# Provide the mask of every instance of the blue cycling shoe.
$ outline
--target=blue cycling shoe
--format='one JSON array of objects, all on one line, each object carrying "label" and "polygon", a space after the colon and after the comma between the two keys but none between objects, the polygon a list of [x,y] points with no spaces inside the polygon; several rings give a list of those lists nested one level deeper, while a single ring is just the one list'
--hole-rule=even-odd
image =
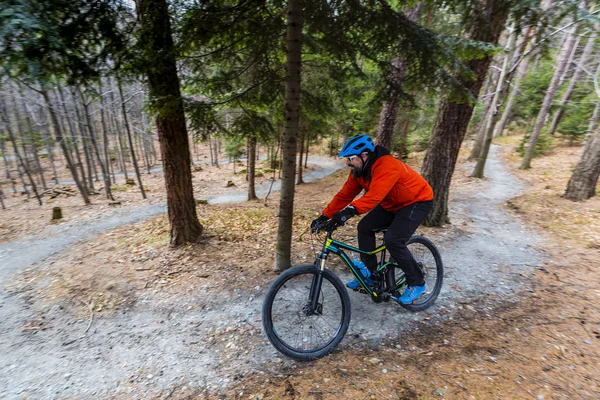
[{"label": "blue cycling shoe", "polygon": [[410,304],[417,300],[427,289],[425,284],[421,286],[407,287],[405,291],[402,295],[398,300],[401,304]]},{"label": "blue cycling shoe", "polygon": [[[346,286],[351,289],[354,290],[361,288],[359,282],[355,279],[351,281],[346,283]],[[364,279],[365,283],[370,286],[374,286],[376,282],[370,278],[369,277],[365,277]]]},{"label": "blue cycling shoe", "polygon": [[[355,261],[355,264],[359,271],[362,275],[364,280],[366,284],[372,286],[376,285],[374,280],[370,279],[371,273],[367,267],[366,268],[365,264],[360,261]],[[359,282],[355,279],[345,284],[347,287],[353,290],[357,290],[357,289],[361,288]]]}]

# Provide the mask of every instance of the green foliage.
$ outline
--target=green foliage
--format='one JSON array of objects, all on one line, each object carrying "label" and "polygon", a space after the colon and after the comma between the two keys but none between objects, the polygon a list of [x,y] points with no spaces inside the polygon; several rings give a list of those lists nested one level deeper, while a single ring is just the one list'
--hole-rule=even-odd
[{"label": "green foliage", "polygon": [[[458,38],[459,31],[445,30],[427,30],[397,11],[402,6],[414,6],[417,1],[400,3],[376,2],[332,2],[320,0],[310,0],[306,3],[304,16],[303,59],[301,109],[301,130],[310,137],[337,135],[348,136],[359,133],[375,133],[383,95],[390,85],[386,80],[393,57],[401,57],[408,65],[405,83],[400,89],[405,105],[415,101],[409,93],[416,90],[434,95],[445,89],[458,89],[454,73],[470,74],[458,57],[477,58],[498,50],[486,43],[471,42]],[[263,142],[268,138],[255,132],[265,132],[273,140],[278,129],[261,129],[270,125],[276,127],[283,113],[281,106],[283,98],[285,54],[285,2],[237,2],[229,0],[209,0],[195,3],[180,2],[175,29],[179,53],[186,72],[182,77],[183,89],[191,95],[204,97],[202,109],[187,112],[195,131],[242,135],[258,134]],[[217,109],[226,110],[241,119],[227,132],[213,120]],[[456,1],[457,8],[456,21],[460,21],[463,9],[457,5],[466,2]],[[250,116],[258,119],[252,123]]]},{"label": "green foliage", "polygon": [[540,110],[548,87],[554,73],[554,68],[553,61],[549,60],[543,60],[536,69],[531,71],[526,75],[521,84],[519,95],[515,102],[512,116],[512,120],[521,126],[527,126],[531,120],[536,118]]},{"label": "green foliage", "polygon": [[242,138],[250,137],[259,138],[266,140],[274,134],[275,130],[270,120],[268,115],[252,110],[244,109],[235,119],[232,125],[230,132],[237,137]]},{"label": "green foliage", "polygon": [[[552,146],[552,139],[547,133],[544,129],[540,134],[534,150],[534,158],[545,154]],[[530,137],[530,134],[526,134],[522,139],[519,145],[516,149],[516,151],[522,158],[525,154],[526,150]]]},{"label": "green foliage", "polygon": [[0,64],[4,73],[31,83],[45,83],[59,77],[67,79],[70,84],[76,84],[98,76],[110,56],[124,47],[123,37],[117,25],[124,25],[125,19],[121,17],[127,12],[127,8],[118,0],[47,0],[43,1],[27,0],[4,0],[0,17]]},{"label": "green foliage", "polygon": [[471,119],[469,123],[468,131],[467,135],[471,136],[472,135],[476,134],[476,129],[478,129],[483,117],[483,114],[485,110],[485,103],[480,95],[479,101],[475,105]]},{"label": "green foliage", "polygon": [[235,161],[242,157],[245,153],[245,142],[244,138],[239,137],[235,136],[231,136],[227,138],[226,137],[224,149],[227,156],[231,159]]},{"label": "green foliage", "polygon": [[201,100],[187,99],[184,102],[184,108],[189,121],[189,128],[195,140],[207,140],[212,136],[220,132],[225,130],[222,120],[216,109],[206,102]]},{"label": "green foliage", "polygon": [[434,98],[424,96],[422,100],[419,109],[412,110],[410,115],[412,116],[407,143],[407,149],[408,153],[413,152],[418,152],[426,150],[428,145],[435,121],[437,109],[437,105]]},{"label": "green foliage", "polygon": [[598,100],[597,94],[587,85],[577,85],[570,102],[566,106],[564,111],[565,113],[557,128],[557,132],[566,137],[572,141],[582,138],[587,132],[588,127],[595,105]]}]

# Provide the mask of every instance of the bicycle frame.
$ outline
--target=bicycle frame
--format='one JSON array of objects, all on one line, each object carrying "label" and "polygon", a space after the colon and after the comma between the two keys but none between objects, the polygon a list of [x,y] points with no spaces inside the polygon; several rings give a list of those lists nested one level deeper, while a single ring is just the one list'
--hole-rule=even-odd
[{"label": "bicycle frame", "polygon": [[366,283],[362,275],[348,256],[343,250],[346,250],[361,254],[370,255],[376,255],[380,253],[381,264],[377,271],[383,271],[391,262],[384,263],[386,247],[384,243],[372,251],[364,251],[358,248],[336,240],[332,239],[331,235],[332,231],[327,231],[326,237],[323,243],[322,249],[318,255],[316,260],[320,260],[317,266],[320,270],[319,274],[315,276],[316,280],[311,287],[310,296],[312,309],[315,310],[318,300],[318,294],[320,291],[322,279],[322,273],[325,269],[325,262],[331,252],[340,257],[353,274],[364,291],[371,296],[374,301],[380,301],[379,294],[371,289]]}]

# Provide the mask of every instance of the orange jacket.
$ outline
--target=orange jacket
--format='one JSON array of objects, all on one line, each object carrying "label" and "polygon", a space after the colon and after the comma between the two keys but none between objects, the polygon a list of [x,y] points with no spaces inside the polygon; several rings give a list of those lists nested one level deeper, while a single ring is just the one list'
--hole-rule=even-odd
[{"label": "orange jacket", "polygon": [[[395,211],[401,208],[417,202],[433,200],[433,190],[424,178],[404,163],[390,155],[383,155],[375,160],[371,168],[371,180],[366,180],[362,178],[354,178],[351,173],[341,190],[337,193],[322,213],[330,218],[335,213],[352,204],[360,215],[367,212],[380,204],[386,211]],[[361,197],[354,201],[353,200],[363,189],[367,192]]]}]

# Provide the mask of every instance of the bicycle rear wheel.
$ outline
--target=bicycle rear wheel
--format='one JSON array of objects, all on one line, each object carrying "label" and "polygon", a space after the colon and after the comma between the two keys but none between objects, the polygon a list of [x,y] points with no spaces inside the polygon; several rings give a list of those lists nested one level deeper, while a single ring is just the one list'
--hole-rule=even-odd
[{"label": "bicycle rear wheel", "polygon": [[313,265],[302,265],[290,269],[281,274],[273,283],[267,292],[263,305],[263,326],[268,339],[277,350],[289,357],[301,360],[310,360],[322,357],[331,352],[340,342],[348,329],[351,311],[349,296],[340,279],[334,274],[328,270],[324,271],[316,309],[311,312],[310,301],[311,286],[315,283],[319,270]]},{"label": "bicycle rear wheel", "polygon": [[[402,307],[412,311],[421,311],[430,307],[436,300],[441,290],[443,279],[443,265],[440,253],[433,243],[428,239],[419,235],[415,235],[408,241],[407,246],[416,261],[423,272],[427,289],[416,301],[410,304],[401,304]],[[402,283],[405,279],[403,271],[394,263],[394,267],[390,267],[387,272],[387,283],[392,287]],[[392,294],[396,297],[400,297],[406,287],[405,286]]]}]

